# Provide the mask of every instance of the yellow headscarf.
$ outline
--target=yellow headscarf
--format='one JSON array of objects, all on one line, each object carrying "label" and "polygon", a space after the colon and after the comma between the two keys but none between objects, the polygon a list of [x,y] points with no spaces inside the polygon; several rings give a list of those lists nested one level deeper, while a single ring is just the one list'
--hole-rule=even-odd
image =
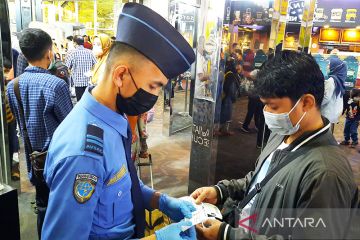
[{"label": "yellow headscarf", "polygon": [[106,60],[110,50],[112,44],[111,42],[111,38],[107,35],[102,33],[97,36],[100,40],[103,52],[103,54],[102,55],[98,57],[98,61],[95,65],[93,71],[93,73],[91,81],[95,85],[98,81],[100,77],[100,74],[104,71],[105,63]]}]

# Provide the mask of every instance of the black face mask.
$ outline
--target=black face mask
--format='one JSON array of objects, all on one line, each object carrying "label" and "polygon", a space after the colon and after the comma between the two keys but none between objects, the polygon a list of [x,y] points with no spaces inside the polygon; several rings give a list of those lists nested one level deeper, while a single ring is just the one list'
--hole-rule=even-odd
[{"label": "black face mask", "polygon": [[131,97],[127,98],[123,98],[118,92],[116,99],[116,105],[118,110],[123,113],[130,116],[137,116],[144,113],[148,112],[155,104],[158,98],[158,96],[152,94],[140,88],[140,90],[137,86],[130,72],[129,72],[133,82],[137,90],[135,94]]}]

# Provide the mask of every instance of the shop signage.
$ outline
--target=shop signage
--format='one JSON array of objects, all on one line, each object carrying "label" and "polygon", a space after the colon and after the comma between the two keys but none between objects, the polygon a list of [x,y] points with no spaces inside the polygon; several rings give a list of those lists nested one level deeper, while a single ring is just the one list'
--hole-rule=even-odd
[{"label": "shop signage", "polygon": [[252,1],[232,1],[231,3],[230,22],[234,25],[251,25],[255,24],[260,25],[270,25],[271,23],[271,18],[269,15],[270,11],[269,10],[269,3],[263,5],[259,5]]},{"label": "shop signage", "polygon": [[189,14],[180,14],[179,17],[180,19],[179,20],[183,22],[193,22],[195,21],[195,17],[193,13]]},{"label": "shop signage", "polygon": [[288,21],[291,22],[301,22],[303,16],[303,12],[305,4],[304,0],[291,0],[289,1],[288,14]]},{"label": "shop signage", "polygon": [[359,0],[318,0],[315,12],[314,19],[314,26],[320,26],[329,25],[332,27],[343,27],[347,28],[354,27],[360,25],[360,7]]},{"label": "shop signage", "polygon": [[230,0],[226,0],[225,2],[224,19],[224,24],[228,24],[230,23],[231,15],[231,3],[230,5],[231,1]]}]

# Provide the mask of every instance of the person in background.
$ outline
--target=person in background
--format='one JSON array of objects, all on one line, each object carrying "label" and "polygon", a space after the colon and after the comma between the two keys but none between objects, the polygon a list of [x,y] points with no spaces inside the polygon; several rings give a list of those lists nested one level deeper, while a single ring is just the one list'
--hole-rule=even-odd
[{"label": "person in background", "polygon": [[18,77],[16,76],[17,70],[17,62],[19,54],[19,53],[16,49],[12,48],[12,65],[14,76],[14,77]]},{"label": "person in background", "polygon": [[84,45],[83,43],[84,48],[91,50],[92,50],[93,46],[91,42],[89,37],[86,35],[84,35],[82,36],[84,40]]},{"label": "person in background", "polygon": [[[360,118],[360,89],[354,89],[352,90],[351,91],[351,96],[348,102],[347,106],[345,110],[346,118],[344,130],[344,140],[339,144],[355,148],[358,144],[358,129]],[[350,143],[350,139],[352,140],[351,145]]]},{"label": "person in background", "polygon": [[236,55],[235,50],[238,49],[238,43],[232,43],[231,47],[228,50],[224,55],[224,58],[225,62],[229,60],[231,59],[229,58],[236,58]]},{"label": "person in background", "polygon": [[97,63],[96,63],[92,72],[92,75],[91,82],[94,86],[96,84],[99,78],[101,78],[101,74],[104,72],[105,62],[106,60],[112,44],[111,38],[107,35],[102,33],[100,34],[94,38],[93,43],[94,41],[93,48],[93,53],[97,59]]},{"label": "person in background", "polygon": [[73,51],[69,52],[65,59],[65,63],[71,72],[70,76],[75,87],[75,91],[77,100],[79,102],[87,86],[89,86],[91,73],[91,70],[96,63],[96,59],[92,52],[88,49],[84,49],[84,40],[82,36],[76,35],[74,38],[74,43],[76,44],[76,48]]},{"label": "person in background", "polygon": [[[263,104],[261,103],[260,98],[255,92],[254,89],[250,89],[248,93],[248,98],[247,113],[244,121],[241,126],[240,130],[246,133],[250,133],[252,131],[249,127],[250,123],[254,117],[255,128],[255,132],[259,130],[262,126],[261,125],[261,121],[260,116],[261,118],[263,108]],[[254,82],[255,84],[256,80],[257,72],[260,70],[256,69],[249,73],[248,74],[248,79]],[[260,148],[258,144],[257,146],[259,148]]]},{"label": "person in background", "polygon": [[[9,103],[8,98],[5,94],[5,96],[6,118],[8,130],[9,153],[10,158],[9,159],[9,163],[11,175],[11,179],[17,182],[20,178],[19,163],[18,155],[19,149],[19,143],[17,135],[16,126],[16,120],[13,113],[12,112]],[[6,92],[6,87],[9,81],[10,82],[14,77],[14,69],[13,69],[10,61],[6,58],[4,58],[3,67],[4,65],[5,86],[5,90]],[[15,154],[17,154],[16,160],[15,158]]]},{"label": "person in background", "polygon": [[324,98],[321,107],[321,111],[322,115],[328,119],[332,125],[332,133],[334,130],[334,125],[339,122],[339,117],[342,115],[344,106],[343,102],[343,98],[345,93],[345,81],[347,77],[347,68],[345,63],[335,56],[330,59],[329,69],[330,69],[328,76],[330,77],[325,81],[325,87]]},{"label": "person in background", "polygon": [[226,63],[225,76],[222,89],[221,103],[220,122],[219,136],[230,136],[234,135],[234,132],[230,131],[230,125],[232,121],[232,109],[237,97],[236,93],[237,71],[237,66],[239,63],[235,59],[231,58]]},{"label": "person in background", "polygon": [[242,66],[243,62],[243,57],[241,49],[235,49],[234,52],[234,56],[236,61],[240,63]]},{"label": "person in background", "polygon": [[256,53],[255,57],[254,58],[253,68],[256,69],[260,69],[260,68],[263,64],[263,63],[267,61],[268,58],[264,51],[261,49],[259,49]]},{"label": "person in background", "polygon": [[147,158],[149,157],[147,141],[148,135],[146,127],[147,125],[147,119],[148,113],[145,113],[138,116],[128,116],[128,118],[129,124],[132,132],[132,136],[131,157],[134,162],[138,157],[143,158]]},{"label": "person in background", "polygon": [[25,56],[23,55],[25,54],[20,53],[17,60],[17,68],[15,76],[16,77],[20,76],[23,72],[24,74],[25,69],[27,68],[29,64]]},{"label": "person in background", "polygon": [[68,52],[74,49],[75,49],[73,41],[73,36],[70,36],[66,37],[66,48]]},{"label": "person in background", "polygon": [[254,61],[255,55],[253,50],[251,49],[247,49],[244,53],[243,58],[244,59],[243,68],[245,73],[246,71],[245,75],[249,74],[250,72],[254,70]]},{"label": "person in background", "polygon": [[[59,125],[71,111],[73,106],[71,100],[68,86],[65,81],[51,74],[48,69],[51,64],[54,60],[54,53],[52,49],[53,43],[51,37],[45,32],[39,29],[30,28],[23,31],[19,44],[22,52],[26,58],[30,65],[19,78],[18,83],[21,101],[23,106],[23,115],[25,119],[21,118],[19,104],[15,92],[15,87],[14,80],[8,83],[7,90],[7,95],[12,113],[14,113],[19,124],[23,139],[25,139],[24,131],[24,127],[26,127],[30,143],[24,143],[28,175],[31,183],[35,186],[35,192],[36,204],[38,211],[38,223],[37,221],[39,239],[41,239],[41,231],[49,196],[49,190],[45,182],[33,173],[34,171],[29,155],[36,151],[42,153],[46,152],[50,144],[54,132]],[[22,124],[25,122],[26,126]]]},{"label": "person in background", "polygon": [[[264,111],[265,120],[272,133],[268,143],[258,159],[256,168],[241,179],[223,180],[214,186],[199,188],[190,195],[199,203],[204,202],[222,205],[228,200],[230,211],[235,215],[231,222],[223,222],[213,219],[197,226],[198,238],[208,240],[273,239],[318,239],[320,235],[322,239],[353,239],[358,238],[359,226],[358,222],[359,192],[351,167],[344,152],[338,145],[330,130],[329,121],[321,116],[320,108],[324,93],[324,77],[319,67],[311,55],[301,52],[284,50],[265,63],[257,75],[256,89],[265,106]],[[301,226],[276,224],[267,224],[267,221],[283,221],[289,216],[296,221],[308,218],[317,219],[322,218],[327,223],[326,227]],[[239,212],[234,212],[237,205]],[[336,209],[343,209],[340,214]],[[267,183],[266,178],[270,179]]]}]

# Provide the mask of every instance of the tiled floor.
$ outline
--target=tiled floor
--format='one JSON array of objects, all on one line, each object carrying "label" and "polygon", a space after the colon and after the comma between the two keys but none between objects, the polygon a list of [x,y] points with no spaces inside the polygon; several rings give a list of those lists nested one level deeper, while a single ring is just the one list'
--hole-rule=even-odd
[{"label": "tiled floor", "polygon": [[[169,194],[176,197],[187,195],[190,150],[191,144],[191,128],[169,137],[161,135],[162,129],[162,112],[158,103],[154,121],[148,124],[149,140],[148,139],[149,150],[153,158],[153,168],[155,189]],[[22,239],[30,240],[37,239],[36,234],[36,215],[33,213],[30,202],[34,200],[34,190],[28,182],[25,171],[22,171],[21,189],[22,193],[19,196],[19,202],[21,226],[21,231]],[[342,147],[349,157],[349,161],[354,171],[355,179],[360,187],[360,155],[356,149],[351,149],[347,147]],[[339,141],[342,139],[343,119],[335,128],[335,136]],[[149,172],[147,168],[142,169],[142,178],[145,183],[149,184]],[[232,138],[240,138],[244,135],[238,131]],[[231,156],[236,160],[237,156],[236,152]],[[234,124],[234,128],[238,128],[239,124]],[[22,163],[22,170],[26,167]],[[253,163],[255,160],[251,160]]]}]

